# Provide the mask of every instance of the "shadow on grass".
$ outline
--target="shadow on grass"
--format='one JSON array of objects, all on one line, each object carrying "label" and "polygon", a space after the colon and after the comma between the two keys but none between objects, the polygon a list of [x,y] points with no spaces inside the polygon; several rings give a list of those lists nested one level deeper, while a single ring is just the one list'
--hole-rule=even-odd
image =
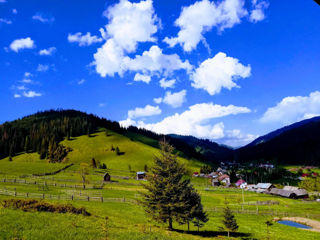
[{"label": "shadow on grass", "polygon": [[[188,234],[197,236],[206,237],[210,238],[220,236],[226,236],[228,235],[227,232],[223,231],[187,231],[176,229],[172,230],[179,233],[181,233]],[[234,232],[232,233],[230,233],[230,237],[233,237],[240,238],[244,240],[250,239],[251,240],[257,240],[256,238],[252,238],[250,233],[246,233]]]}]

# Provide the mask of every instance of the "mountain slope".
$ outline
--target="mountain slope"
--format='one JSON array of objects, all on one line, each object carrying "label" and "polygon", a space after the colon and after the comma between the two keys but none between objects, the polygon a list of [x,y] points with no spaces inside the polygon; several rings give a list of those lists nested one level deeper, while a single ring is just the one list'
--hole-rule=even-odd
[{"label": "mountain slope", "polygon": [[184,136],[173,134],[168,135],[173,138],[178,139],[186,143],[193,148],[200,154],[201,154],[206,161],[210,162],[219,163],[222,161],[229,161],[233,159],[233,149],[227,146],[221,145],[211,141],[207,139],[199,139],[195,137],[191,136]]},{"label": "mountain slope", "polygon": [[283,164],[317,165],[320,165],[320,117],[317,117],[299,122],[298,122],[277,130],[259,138],[247,145],[236,150],[236,153],[238,160],[243,162],[250,161],[274,161]]},{"label": "mountain slope", "polygon": [[[85,135],[89,137],[94,136],[97,131],[102,128],[127,138],[133,141],[138,141],[154,148],[158,148],[158,142],[164,138],[174,146],[180,157],[191,159],[196,159],[204,161],[211,161],[216,160],[217,156],[212,157],[208,152],[212,153],[213,151],[208,150],[210,143],[202,144],[202,150],[198,151],[198,145],[190,144],[190,140],[181,137],[157,134],[153,132],[143,129],[139,129],[135,127],[123,128],[116,122],[101,118],[94,115],[74,110],[51,110],[38,113],[10,122],[0,125],[0,159],[8,157],[11,159],[15,156],[22,153],[38,153],[41,159],[47,159],[51,162],[60,162],[68,156],[73,154],[68,144],[61,143],[64,139],[68,140]],[[214,145],[214,153],[219,152],[219,147],[224,152],[226,147],[221,147],[217,144],[211,143]],[[193,142],[197,141],[200,142],[205,141],[194,138]]]}]

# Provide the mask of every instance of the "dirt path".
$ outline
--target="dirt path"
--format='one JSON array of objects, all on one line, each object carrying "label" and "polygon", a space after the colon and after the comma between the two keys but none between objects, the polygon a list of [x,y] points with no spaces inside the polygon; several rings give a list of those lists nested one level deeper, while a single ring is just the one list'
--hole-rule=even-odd
[{"label": "dirt path", "polygon": [[312,229],[303,229],[306,230],[318,232],[320,232],[320,222],[318,221],[306,218],[298,217],[284,217],[280,219],[274,219],[275,221],[282,220],[287,220],[296,222],[302,224],[312,227]]}]

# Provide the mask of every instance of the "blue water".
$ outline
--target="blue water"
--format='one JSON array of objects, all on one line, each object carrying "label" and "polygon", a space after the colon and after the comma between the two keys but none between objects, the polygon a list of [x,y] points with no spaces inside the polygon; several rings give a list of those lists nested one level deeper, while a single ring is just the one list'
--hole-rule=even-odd
[{"label": "blue water", "polygon": [[280,220],[282,221],[278,221],[278,223],[289,226],[298,228],[307,229],[311,229],[311,227],[306,225],[305,225],[295,222],[287,220]]}]

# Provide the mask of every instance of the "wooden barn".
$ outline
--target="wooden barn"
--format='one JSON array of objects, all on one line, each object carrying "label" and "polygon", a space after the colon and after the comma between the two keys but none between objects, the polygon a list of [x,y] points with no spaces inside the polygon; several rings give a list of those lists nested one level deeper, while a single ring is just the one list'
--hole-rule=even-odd
[{"label": "wooden barn", "polygon": [[106,182],[110,182],[111,181],[111,177],[109,173],[105,173],[103,177],[103,180]]},{"label": "wooden barn", "polygon": [[144,172],[136,172],[136,180],[144,180],[146,176],[146,173]]}]

